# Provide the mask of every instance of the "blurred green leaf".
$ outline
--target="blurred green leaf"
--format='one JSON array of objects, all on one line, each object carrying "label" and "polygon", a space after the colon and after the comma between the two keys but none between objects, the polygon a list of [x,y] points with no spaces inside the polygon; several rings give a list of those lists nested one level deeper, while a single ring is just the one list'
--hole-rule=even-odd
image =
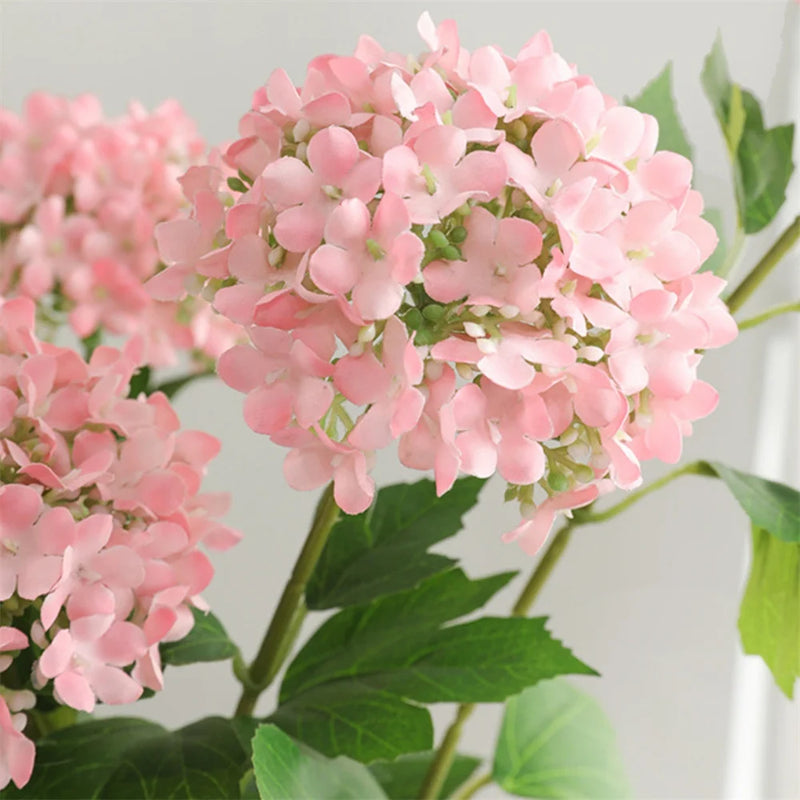
[{"label": "blurred green leaf", "polygon": [[710,466],[725,483],[749,517],[753,524],[763,529],[784,542],[793,543],[800,543],[800,492],[789,486],[736,470],[718,462],[710,462]]},{"label": "blurred green leaf", "polygon": [[742,601],[738,625],[744,652],[762,657],[770,669],[778,686],[791,699],[793,695],[795,679],[800,675],[800,539],[793,541],[782,541],[756,525],[752,527],[753,555],[749,578]]},{"label": "blurred green leaf", "polygon": [[605,714],[595,700],[566,681],[556,679],[539,684],[508,700],[496,751],[493,773],[494,780],[509,793],[524,797],[547,798],[612,798],[616,800],[631,796],[612,726]]},{"label": "blurred green leaf", "polygon": [[672,63],[669,61],[658,76],[648,83],[636,98],[626,98],[626,104],[655,117],[659,124],[658,149],[669,150],[680,154],[693,161],[693,152],[678,114],[673,94],[672,83]]},{"label": "blurred green leaf", "polygon": [[710,257],[705,261],[701,268],[701,271],[709,271],[715,274],[719,274],[724,264],[728,249],[725,235],[723,215],[717,208],[706,208],[702,216],[715,227],[719,241],[717,247]]},{"label": "blurred green leaf", "polygon": [[785,201],[785,190],[793,171],[792,152],[794,125],[784,125],[769,129],[765,129],[760,104],[753,94],[731,81],[721,39],[718,35],[705,61],[701,79],[704,90],[711,103],[725,138],[732,163],[734,183],[740,227],[749,234],[759,231],[772,221]]},{"label": "blurred green leaf", "polygon": [[260,797],[264,800],[305,800],[380,800],[387,797],[381,787],[367,768],[358,762],[342,757],[329,759],[307,748],[302,748],[278,728],[273,725],[262,725],[257,730],[252,743],[254,771]]}]

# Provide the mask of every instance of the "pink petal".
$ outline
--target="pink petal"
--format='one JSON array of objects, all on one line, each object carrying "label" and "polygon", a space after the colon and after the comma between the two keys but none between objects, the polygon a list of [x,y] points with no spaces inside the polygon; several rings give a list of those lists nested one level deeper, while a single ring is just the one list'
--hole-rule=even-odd
[{"label": "pink petal", "polygon": [[317,190],[318,183],[311,171],[303,162],[295,158],[283,157],[268,165],[264,170],[262,178],[265,195],[268,200],[280,209],[284,209],[307,201]]},{"label": "pink petal", "polygon": [[246,424],[257,433],[271,434],[287,426],[292,418],[293,392],[285,383],[278,382],[268,385],[259,387],[251,391],[246,398],[244,408],[244,416]]},{"label": "pink petal", "polygon": [[313,136],[308,145],[307,156],[315,177],[322,185],[341,186],[345,177],[355,165],[359,157],[360,152],[354,136],[344,128],[332,126],[323,129]]},{"label": "pink petal", "polygon": [[351,252],[329,244],[324,244],[314,251],[309,262],[309,272],[314,283],[323,291],[333,294],[344,295],[352,289],[360,275],[360,265]]}]

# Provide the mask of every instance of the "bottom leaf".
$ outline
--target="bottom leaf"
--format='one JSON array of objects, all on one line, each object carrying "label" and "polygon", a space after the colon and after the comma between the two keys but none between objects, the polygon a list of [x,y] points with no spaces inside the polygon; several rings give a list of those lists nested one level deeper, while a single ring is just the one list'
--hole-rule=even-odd
[{"label": "bottom leaf", "polygon": [[302,748],[274,725],[261,725],[252,740],[254,774],[260,797],[264,800],[300,800],[305,797],[313,800],[382,800],[387,796],[368,769],[361,764],[345,757],[329,759],[307,748]]},{"label": "bottom leaf", "polygon": [[617,800],[629,796],[629,790],[610,722],[595,700],[566,681],[557,679],[541,683],[508,700],[496,751],[493,778],[506,791],[519,796],[541,798],[613,798]]}]

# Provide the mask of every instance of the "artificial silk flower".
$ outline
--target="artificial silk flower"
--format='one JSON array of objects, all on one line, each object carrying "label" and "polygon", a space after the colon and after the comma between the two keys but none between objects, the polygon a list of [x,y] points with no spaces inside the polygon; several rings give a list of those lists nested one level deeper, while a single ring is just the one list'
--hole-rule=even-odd
[{"label": "artificial silk flower", "polygon": [[195,296],[176,302],[155,301],[142,285],[162,268],[153,237],[154,226],[177,215],[183,202],[178,177],[190,166],[205,161],[205,145],[197,135],[194,124],[175,101],[167,101],[151,113],[135,102],[121,118],[106,119],[96,97],[86,94],[74,100],[38,92],[28,98],[21,116],[0,108],[0,296],[26,296],[35,300],[41,332],[66,322],[79,337],[86,338],[100,331],[123,336],[141,335],[144,343],[143,362],[156,366],[172,365],[184,351],[202,368],[235,342],[240,333],[236,325],[214,314],[206,302]]},{"label": "artificial silk flower", "polygon": [[509,484],[507,497],[519,501],[523,520],[508,536],[535,553],[557,518],[615,488],[629,489],[640,483],[642,459],[676,460],[693,421],[713,411],[717,395],[697,374],[703,350],[727,344],[738,332],[720,297],[725,281],[700,270],[718,241],[713,228],[702,216],[702,197],[691,188],[692,165],[680,155],[656,150],[658,126],[654,117],[620,105],[555,52],[546,33],[537,33],[514,58],[489,45],[471,53],[461,46],[452,20],[438,26],[424,13],[418,29],[429,50],[416,59],[402,59],[363,37],[353,56],[314,58],[300,88],[278,69],[257,92],[240,125],[242,137],[222,155],[226,168],[239,174],[225,184],[223,168],[189,171],[183,180],[191,218],[163,223],[156,232],[167,269],[151,282],[156,295],[177,301],[201,287],[221,314],[246,327],[252,343],[232,348],[219,359],[219,373],[228,384],[245,395],[245,418],[250,427],[289,449],[284,471],[291,486],[307,490],[333,479],[337,501],[348,514],[365,509],[375,493],[368,472],[376,451],[398,441],[400,460],[411,469],[433,470],[439,494],[448,491],[459,472],[484,477],[498,472]]},{"label": "artificial silk flower", "polygon": [[199,492],[206,465],[218,453],[219,443],[205,432],[183,430],[165,395],[129,397],[129,380],[139,361],[137,353],[99,346],[88,363],[71,350],[40,341],[35,334],[35,305],[29,298],[14,298],[0,306],[0,634],[0,672],[15,666],[12,679],[0,685],[0,789],[12,780],[20,787],[30,778],[34,746],[24,735],[25,711],[36,703],[36,694],[50,684],[56,701],[79,710],[91,711],[97,702],[120,704],[138,700],[144,689],[159,690],[163,685],[158,643],[182,639],[193,626],[192,608],[206,608],[201,595],[213,576],[212,564],[201,548],[226,549],[240,537],[217,518],[226,506],[226,498]]}]

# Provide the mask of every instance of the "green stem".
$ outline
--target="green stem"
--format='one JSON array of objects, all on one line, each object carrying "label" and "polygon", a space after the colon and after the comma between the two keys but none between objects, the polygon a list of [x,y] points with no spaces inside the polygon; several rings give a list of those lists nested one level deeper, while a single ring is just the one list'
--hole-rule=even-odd
[{"label": "green stem", "polygon": [[466,783],[460,791],[453,795],[453,800],[469,800],[478,790],[492,782],[493,778],[491,773],[486,773]]},{"label": "green stem", "polygon": [[333,495],[333,484],[329,484],[319,501],[311,527],[257,654],[248,670],[242,693],[235,712],[236,717],[252,715],[259,697],[272,682],[280,670],[297,636],[306,612],[305,599],[305,588],[321,555],[330,533],[339,516],[339,510]]},{"label": "green stem", "polygon": [[782,314],[794,312],[800,312],[800,301],[779,305],[757,315],[737,323],[740,331],[755,327],[773,318]]},{"label": "green stem", "polygon": [[420,800],[434,800],[439,797],[442,788],[452,766],[463,726],[474,710],[476,703],[467,703],[459,705],[455,719],[448,729],[421,786],[419,796]]},{"label": "green stem", "polygon": [[512,616],[525,616],[528,612],[558,562],[562,556],[571,538],[572,530],[576,523],[574,518],[562,526],[552,539],[548,547],[537,564],[528,581],[519,596],[512,610]]},{"label": "green stem", "polygon": [[798,215],[727,299],[727,304],[731,313],[737,311],[745,302],[772,270],[784,257],[794,245],[800,237],[800,215]]},{"label": "green stem", "polygon": [[699,475],[711,477],[717,477],[716,472],[704,461],[696,461],[685,465],[670,472],[648,485],[636,491],[631,492],[625,499],[603,511],[595,512],[589,507],[574,512],[575,524],[582,524],[603,522],[616,516],[648,495],[684,475]]},{"label": "green stem", "polygon": [[[692,474],[716,477],[715,471],[704,461],[696,461],[676,469],[645,487],[630,494],[626,499],[603,511],[593,512],[590,507],[574,511],[574,516],[563,525],[554,536],[535,568],[513,607],[511,616],[525,616],[528,612],[563,555],[571,538],[573,529],[580,525],[604,521],[617,515],[648,495],[684,475]],[[437,797],[452,766],[463,725],[474,709],[475,704],[460,704],[454,721],[448,729],[429,769],[419,795],[421,800],[431,800]],[[474,787],[474,792],[492,778],[490,777]],[[458,797],[471,797],[469,793]]]}]

